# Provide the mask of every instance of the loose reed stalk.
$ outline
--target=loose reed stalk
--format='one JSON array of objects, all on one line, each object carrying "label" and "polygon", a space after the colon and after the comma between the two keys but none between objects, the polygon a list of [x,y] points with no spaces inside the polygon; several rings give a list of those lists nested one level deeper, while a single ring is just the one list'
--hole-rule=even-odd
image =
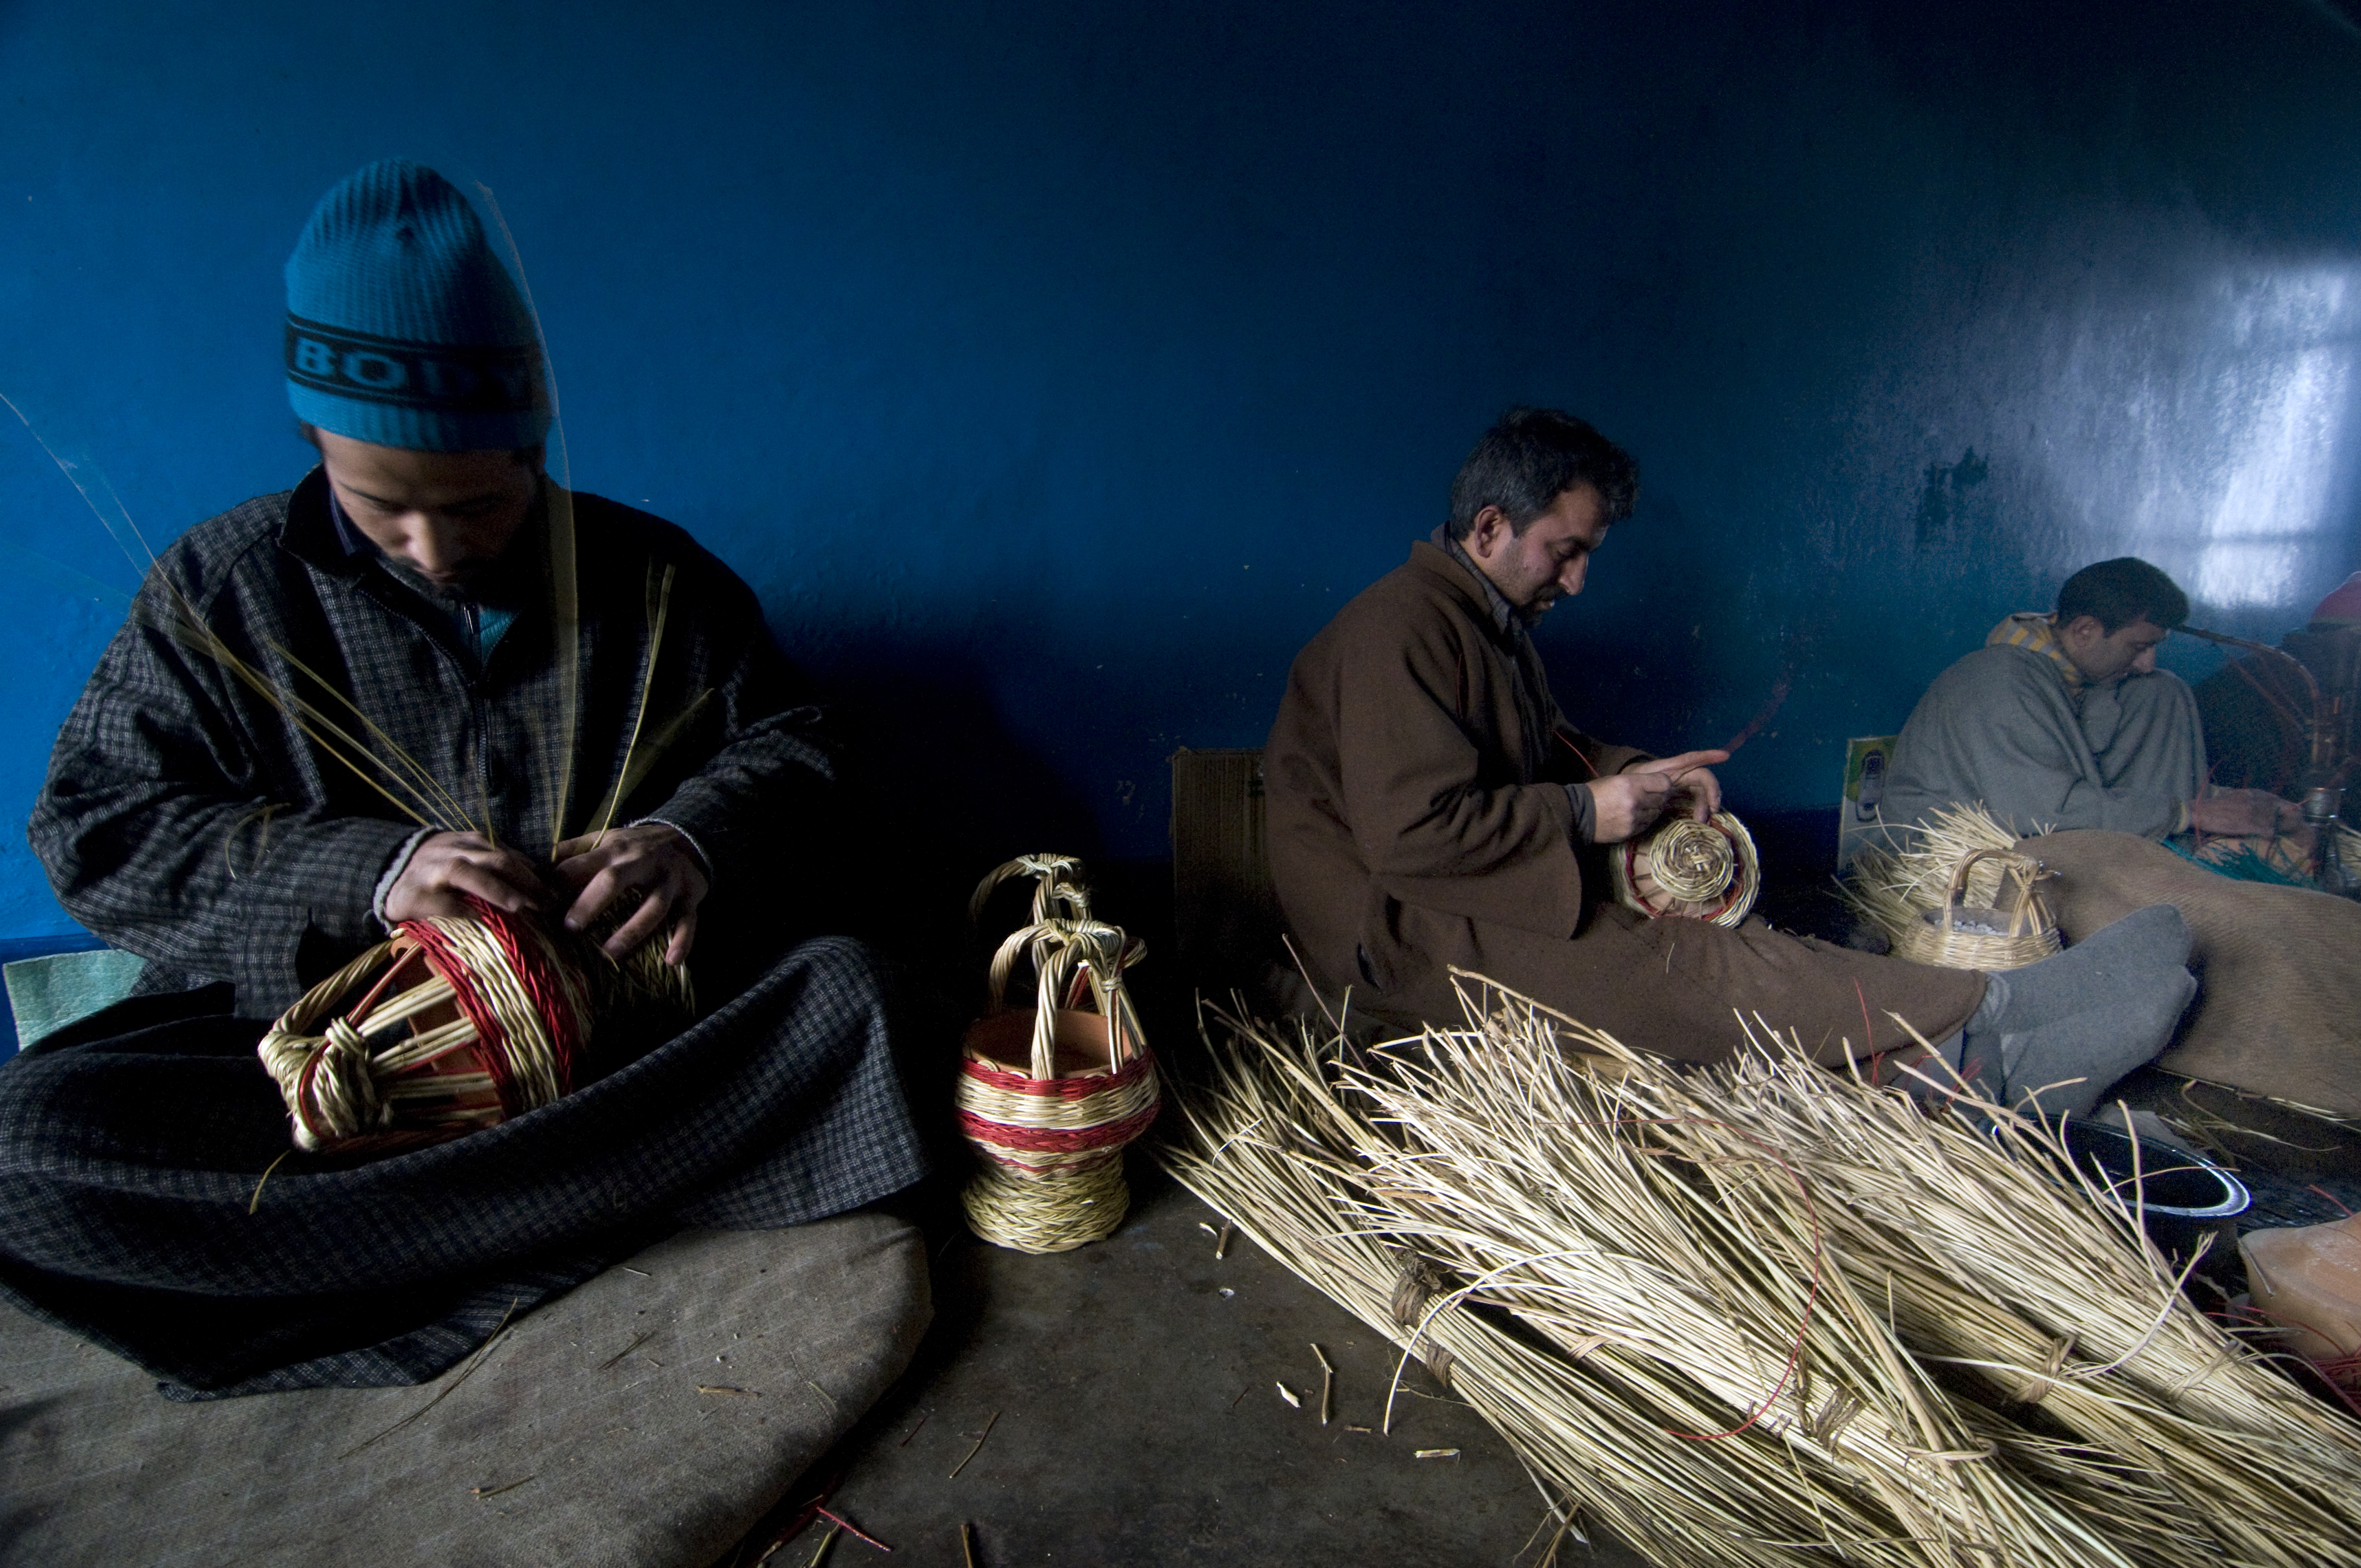
[{"label": "loose reed stalk", "polygon": [[577,539],[570,489],[570,466],[554,366],[547,351],[547,340],[518,244],[492,190],[479,181],[474,186],[497,231],[543,352],[543,363],[551,406],[551,422],[545,444],[544,466],[556,477],[547,487],[546,518],[552,602],[553,638],[558,679],[557,745],[552,749],[558,761],[558,776],[548,784],[552,852],[564,839],[577,753],[580,740],[580,628]]},{"label": "loose reed stalk", "polygon": [[631,732],[614,788],[604,806],[592,847],[602,841],[625,795],[624,783],[631,776],[633,758],[639,745],[665,627],[675,567],[669,563],[664,565],[659,581],[652,563],[649,571],[646,612],[650,634]]},{"label": "loose reed stalk", "polygon": [[[1806,1179],[1831,1198],[1831,1231],[1860,1264],[1905,1282],[1906,1343],[1931,1364],[1972,1368],[2004,1402],[2037,1397],[2039,1410],[2192,1505],[2220,1562],[2330,1562],[2361,1537],[2361,1508],[2345,1484],[2323,1489],[2321,1476],[2361,1477],[2361,1439],[2351,1423],[2287,1381],[2187,1301],[2173,1270],[2146,1240],[2137,1220],[2137,1194],[2100,1189],[2040,1124],[1981,1104],[1990,1133],[1957,1116],[1928,1117],[1897,1092],[1830,1092],[1829,1079],[1790,1050],[1763,1049],[1726,1077],[1707,1075],[1684,1086],[1792,1152]],[[2193,1507],[2199,1500],[2234,1497],[2236,1506]]]},{"label": "loose reed stalk", "polygon": [[347,769],[404,815],[423,826],[472,827],[457,803],[407,753],[335,688],[283,650],[274,648],[288,663],[353,712],[364,728],[384,743],[391,758],[382,757],[311,703],[267,677],[261,670],[232,650],[164,572],[140,531],[102,475],[88,474],[51,445],[12,400],[0,394],[0,402],[17,417],[135,567],[156,582],[165,601],[163,620],[148,622],[157,630],[208,657],[280,711],[315,747]]}]

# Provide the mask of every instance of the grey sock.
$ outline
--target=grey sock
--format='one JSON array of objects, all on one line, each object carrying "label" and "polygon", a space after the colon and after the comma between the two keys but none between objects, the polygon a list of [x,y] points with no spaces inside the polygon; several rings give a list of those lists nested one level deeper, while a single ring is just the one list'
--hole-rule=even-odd
[{"label": "grey sock", "polygon": [[2177,908],[2162,904],[2136,911],[2055,958],[1992,979],[1985,999],[1964,1030],[1961,1071],[1986,1096],[2012,1105],[2032,1093],[2044,1114],[2087,1114],[2114,1081],[2160,1054],[2197,986],[2186,968],[2191,935]]}]

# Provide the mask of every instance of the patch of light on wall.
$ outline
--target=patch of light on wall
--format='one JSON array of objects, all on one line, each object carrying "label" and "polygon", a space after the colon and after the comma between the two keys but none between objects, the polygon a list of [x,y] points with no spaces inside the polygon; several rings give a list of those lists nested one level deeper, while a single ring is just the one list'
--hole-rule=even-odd
[{"label": "patch of light on wall", "polygon": [[2310,549],[2316,548],[2341,466],[2337,443],[2351,416],[2352,350],[2342,342],[2354,336],[2353,286],[2343,271],[2312,271],[2249,280],[2234,290],[2226,325],[2242,352],[2220,371],[2215,398],[2227,442],[2225,481],[2202,527],[2191,586],[2198,601],[2218,606],[2284,603],[2294,594]]}]

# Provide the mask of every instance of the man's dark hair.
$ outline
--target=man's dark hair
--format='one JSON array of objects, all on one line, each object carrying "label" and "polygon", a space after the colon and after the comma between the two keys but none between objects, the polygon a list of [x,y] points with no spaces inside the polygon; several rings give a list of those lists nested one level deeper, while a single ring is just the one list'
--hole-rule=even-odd
[{"label": "man's dark hair", "polygon": [[2109,636],[2141,619],[2168,630],[2185,623],[2191,609],[2184,592],[2160,569],[2136,557],[2120,557],[2088,565],[2070,577],[2060,589],[2057,601],[2055,623],[2061,630],[2081,616],[2092,616]]},{"label": "man's dark hair", "polygon": [[1638,469],[1632,458],[1585,421],[1554,409],[1510,409],[1478,442],[1454,479],[1447,528],[1451,538],[1465,540],[1483,508],[1497,505],[1508,518],[1513,534],[1521,534],[1565,492],[1588,483],[1598,490],[1609,524],[1631,515],[1638,489]]}]

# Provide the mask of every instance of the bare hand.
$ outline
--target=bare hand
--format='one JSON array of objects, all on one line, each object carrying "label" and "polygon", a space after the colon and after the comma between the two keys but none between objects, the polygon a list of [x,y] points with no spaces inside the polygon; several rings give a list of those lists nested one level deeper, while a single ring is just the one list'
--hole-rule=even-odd
[{"label": "bare hand", "polygon": [[1676,800],[1686,814],[1701,822],[1720,806],[1721,794],[1718,780],[1706,765],[1727,761],[1728,751],[1709,749],[1630,765],[1629,770],[1590,784],[1594,806],[1594,841],[1604,844],[1621,842],[1652,827]]},{"label": "bare hand", "polygon": [[577,894],[564,919],[569,930],[590,927],[620,898],[634,892],[642,895],[639,905],[602,946],[609,956],[620,959],[669,924],[671,934],[664,957],[672,964],[685,963],[694,944],[697,909],[710,884],[696,851],[679,830],[653,822],[566,840],[554,850],[554,875]]},{"label": "bare hand", "polygon": [[2267,836],[2293,831],[2302,826],[2301,807],[2260,789],[2224,790],[2189,803],[2191,828],[2209,835],[2230,837]]},{"label": "bare hand", "polygon": [[474,913],[464,894],[511,915],[545,909],[550,904],[549,891],[538,870],[522,857],[473,832],[434,832],[420,841],[385,898],[385,917],[390,923],[416,918],[465,916]]}]

